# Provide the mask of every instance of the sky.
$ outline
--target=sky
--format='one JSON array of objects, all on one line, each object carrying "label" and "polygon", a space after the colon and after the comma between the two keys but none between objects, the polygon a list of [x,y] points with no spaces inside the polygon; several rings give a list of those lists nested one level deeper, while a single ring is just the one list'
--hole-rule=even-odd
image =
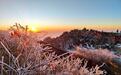
[{"label": "sky", "polygon": [[121,29],[121,0],[0,0],[0,29],[4,29],[4,28],[14,24],[16,22],[20,23],[20,24],[24,25],[37,26],[35,27],[44,30],[66,30],[76,28],[81,28],[85,27],[94,29],[107,30]]}]

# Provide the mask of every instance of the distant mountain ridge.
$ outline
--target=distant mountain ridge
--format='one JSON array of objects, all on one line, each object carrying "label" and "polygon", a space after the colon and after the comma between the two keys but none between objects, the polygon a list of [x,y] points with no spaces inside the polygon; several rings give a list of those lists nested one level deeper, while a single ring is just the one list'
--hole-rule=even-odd
[{"label": "distant mountain ridge", "polygon": [[63,32],[63,34],[58,37],[54,38],[46,37],[44,40],[44,42],[46,42],[56,47],[57,48],[64,50],[69,50],[74,48],[74,46],[78,46],[88,48],[96,48],[94,49],[102,48],[106,49],[113,50],[117,44],[121,44],[121,33],[117,32],[113,33],[115,32],[106,32],[94,30],[90,29],[92,30],[89,30],[85,28],[81,30],[75,29],[68,32]]}]

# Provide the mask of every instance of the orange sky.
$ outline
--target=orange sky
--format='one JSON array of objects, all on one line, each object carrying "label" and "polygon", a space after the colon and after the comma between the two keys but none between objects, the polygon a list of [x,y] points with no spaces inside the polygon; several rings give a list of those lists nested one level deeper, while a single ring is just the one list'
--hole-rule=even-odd
[{"label": "orange sky", "polygon": [[[121,30],[121,25],[43,25],[45,26],[39,25],[29,25],[29,27],[30,29],[34,27],[36,29],[38,30],[36,31],[47,31],[52,32],[50,31],[54,32],[55,30],[55,32],[60,31],[66,31],[74,29],[83,29],[85,27],[88,29],[93,29],[98,30],[102,31],[100,30],[109,31],[114,31],[118,29]],[[10,27],[6,25],[2,26],[4,25],[0,25],[0,30],[5,30],[9,28]]]}]

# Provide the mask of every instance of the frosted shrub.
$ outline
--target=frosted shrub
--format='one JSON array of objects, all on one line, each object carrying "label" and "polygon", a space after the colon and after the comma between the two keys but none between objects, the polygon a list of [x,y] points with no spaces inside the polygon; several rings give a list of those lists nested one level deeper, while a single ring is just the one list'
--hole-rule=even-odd
[{"label": "frosted shrub", "polygon": [[111,60],[113,58],[118,57],[118,56],[114,54],[110,51],[105,49],[96,49],[94,50],[88,49],[77,47],[75,51],[73,51],[71,52],[75,55],[78,55],[79,57],[83,57],[87,59],[90,59],[95,61],[99,61],[100,63],[100,61],[105,62],[103,61]]},{"label": "frosted shrub", "polygon": [[[5,40],[1,39],[0,44],[0,46],[4,49],[0,49],[3,51],[1,52],[5,52],[5,54],[1,54],[0,59],[1,59],[0,62],[0,74],[3,75],[100,75],[104,74],[104,71],[100,70],[100,66],[96,66],[91,68],[87,67],[88,62],[86,60],[78,58],[73,58],[72,55],[68,55],[67,57],[61,57],[65,55],[63,54],[58,56],[54,53],[51,53],[47,52],[47,50],[50,48],[44,48],[44,49],[36,43],[36,38],[33,38],[34,35],[32,35],[28,34],[27,29],[27,27],[24,28],[23,26],[16,24],[14,27],[16,28],[12,28],[13,31],[9,33],[12,35],[12,39],[11,37],[7,37]],[[7,55],[7,59],[6,57]],[[8,38],[10,39],[7,39]],[[46,50],[46,53],[45,51]],[[83,63],[85,64],[82,64]]]},{"label": "frosted shrub", "polygon": [[[79,58],[74,59],[70,56],[65,57],[61,58],[59,58],[60,57],[54,54],[56,53],[43,53],[42,51],[34,50],[35,51],[31,51],[29,54],[29,57],[26,57],[26,58],[23,63],[24,64],[19,65],[21,60],[19,58],[22,56],[18,56],[14,58],[14,55],[13,58],[14,59],[13,62],[14,63],[12,67],[9,63],[9,65],[5,65],[7,64],[1,61],[0,63],[1,63],[6,66],[9,68],[5,70],[10,70],[14,71],[14,74],[13,75],[100,75],[104,73],[105,72],[99,69],[101,67],[97,66],[90,68],[87,67],[88,62],[85,60],[83,60]],[[82,62],[85,62],[84,66],[83,64],[82,66]],[[53,59],[57,58],[56,60]],[[10,75],[12,75],[12,74],[11,72]],[[12,55],[11,53],[10,55]]]}]

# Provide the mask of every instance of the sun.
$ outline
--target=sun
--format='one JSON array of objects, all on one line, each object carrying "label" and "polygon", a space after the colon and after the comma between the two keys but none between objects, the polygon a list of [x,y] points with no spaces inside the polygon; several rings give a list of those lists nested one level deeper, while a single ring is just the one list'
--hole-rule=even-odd
[{"label": "sun", "polygon": [[37,27],[33,26],[32,26],[28,29],[32,32],[38,32],[38,31]]}]

